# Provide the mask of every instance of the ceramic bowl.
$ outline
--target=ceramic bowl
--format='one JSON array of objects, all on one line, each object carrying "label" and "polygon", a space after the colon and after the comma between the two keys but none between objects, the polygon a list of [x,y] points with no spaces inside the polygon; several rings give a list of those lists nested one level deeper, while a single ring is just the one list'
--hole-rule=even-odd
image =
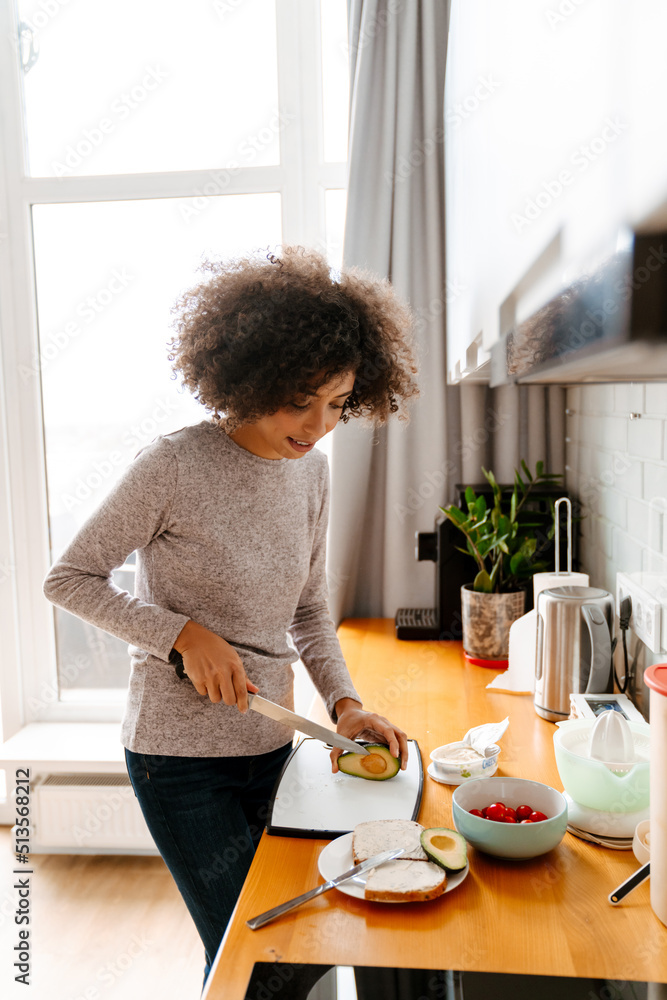
[{"label": "ceramic bowl", "polygon": [[634,855],[639,863],[643,865],[650,861],[650,843],[647,843],[646,838],[650,833],[650,820],[644,820],[638,824],[635,830],[632,847]]},{"label": "ceramic bowl", "polygon": [[[555,848],[563,838],[567,825],[567,803],[562,793],[547,785],[532,780],[509,777],[493,777],[489,779],[473,780],[459,786],[453,793],[453,818],[456,829],[473,847],[488,854],[505,859],[527,859],[539,856]],[[481,809],[497,801],[514,808],[522,804],[527,804],[549,817],[545,821],[527,824],[508,824],[489,820],[470,814],[469,810],[473,808]]]},{"label": "ceramic bowl", "polygon": [[462,742],[454,742],[437,748],[430,754],[433,770],[438,780],[453,785],[458,785],[473,779],[484,777],[489,777],[496,772],[498,765],[498,759],[500,752],[500,747],[494,744],[495,752],[492,757],[480,758],[471,762],[463,762],[446,761],[447,754],[452,750],[467,746]]}]

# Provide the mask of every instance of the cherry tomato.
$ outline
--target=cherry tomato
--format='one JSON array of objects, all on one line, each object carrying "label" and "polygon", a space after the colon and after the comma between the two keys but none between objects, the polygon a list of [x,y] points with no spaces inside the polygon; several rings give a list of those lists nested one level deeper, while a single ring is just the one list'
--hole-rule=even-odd
[{"label": "cherry tomato", "polygon": [[529,819],[524,819],[520,821],[520,823],[521,825],[526,824],[532,824],[533,821]]},{"label": "cherry tomato", "polygon": [[522,804],[517,807],[516,811],[516,815],[518,820],[525,820],[529,818],[533,811],[532,807],[528,805]]},{"label": "cherry tomato", "polygon": [[478,809],[472,809],[469,811],[471,815],[475,815],[481,818],[484,818],[482,811]]},{"label": "cherry tomato", "polygon": [[503,803],[495,802],[484,809],[485,818],[495,821],[503,821],[505,814],[505,807]]},{"label": "cherry tomato", "polygon": [[505,814],[503,818],[503,822],[516,822],[518,818],[515,810],[510,807],[505,807]]},{"label": "cherry tomato", "polygon": [[539,822],[544,821],[548,818],[545,814],[539,811],[533,811],[529,818],[531,822]]}]

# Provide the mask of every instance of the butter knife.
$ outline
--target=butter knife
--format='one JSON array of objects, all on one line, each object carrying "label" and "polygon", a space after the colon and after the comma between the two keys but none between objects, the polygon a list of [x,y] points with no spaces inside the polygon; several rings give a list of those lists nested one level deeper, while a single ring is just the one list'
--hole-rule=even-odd
[{"label": "butter knife", "polygon": [[265,716],[294,730],[312,737],[334,747],[364,756],[370,753],[365,746],[349,739],[324,726],[318,724],[264,698],[256,694],[248,694],[248,700],[249,708]]},{"label": "butter knife", "polygon": [[346,872],[330,880],[303,894],[262,913],[246,922],[248,927],[253,930],[257,929],[284,914],[306,902],[354,877],[379,866],[403,854],[408,849],[404,847],[383,852],[362,862]]}]

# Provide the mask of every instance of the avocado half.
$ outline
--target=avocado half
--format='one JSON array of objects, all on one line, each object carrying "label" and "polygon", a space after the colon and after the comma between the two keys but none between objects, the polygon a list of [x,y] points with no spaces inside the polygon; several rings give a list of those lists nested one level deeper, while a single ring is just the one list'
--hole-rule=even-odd
[{"label": "avocado half", "polygon": [[349,775],[377,781],[393,778],[398,772],[400,768],[400,758],[394,758],[386,746],[378,744],[369,745],[365,748],[370,752],[366,756],[350,752],[342,754],[338,759],[339,770]]},{"label": "avocado half", "polygon": [[447,871],[454,872],[465,868],[467,861],[467,847],[465,839],[456,831],[446,828],[431,828],[423,831],[420,836],[421,844],[429,859]]}]

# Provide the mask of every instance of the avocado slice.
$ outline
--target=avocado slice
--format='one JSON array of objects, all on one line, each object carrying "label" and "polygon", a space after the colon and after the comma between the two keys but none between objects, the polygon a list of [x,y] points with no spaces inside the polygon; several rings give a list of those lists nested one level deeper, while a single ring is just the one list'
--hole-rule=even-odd
[{"label": "avocado slice", "polygon": [[420,837],[422,846],[429,859],[447,871],[455,872],[465,868],[467,861],[467,847],[465,839],[456,831],[446,828],[431,828],[423,831]]},{"label": "avocado slice", "polygon": [[350,775],[376,781],[393,778],[398,772],[400,768],[400,758],[394,758],[386,746],[378,744],[370,744],[365,747],[370,752],[367,756],[350,752],[342,754],[338,759],[339,770]]}]

